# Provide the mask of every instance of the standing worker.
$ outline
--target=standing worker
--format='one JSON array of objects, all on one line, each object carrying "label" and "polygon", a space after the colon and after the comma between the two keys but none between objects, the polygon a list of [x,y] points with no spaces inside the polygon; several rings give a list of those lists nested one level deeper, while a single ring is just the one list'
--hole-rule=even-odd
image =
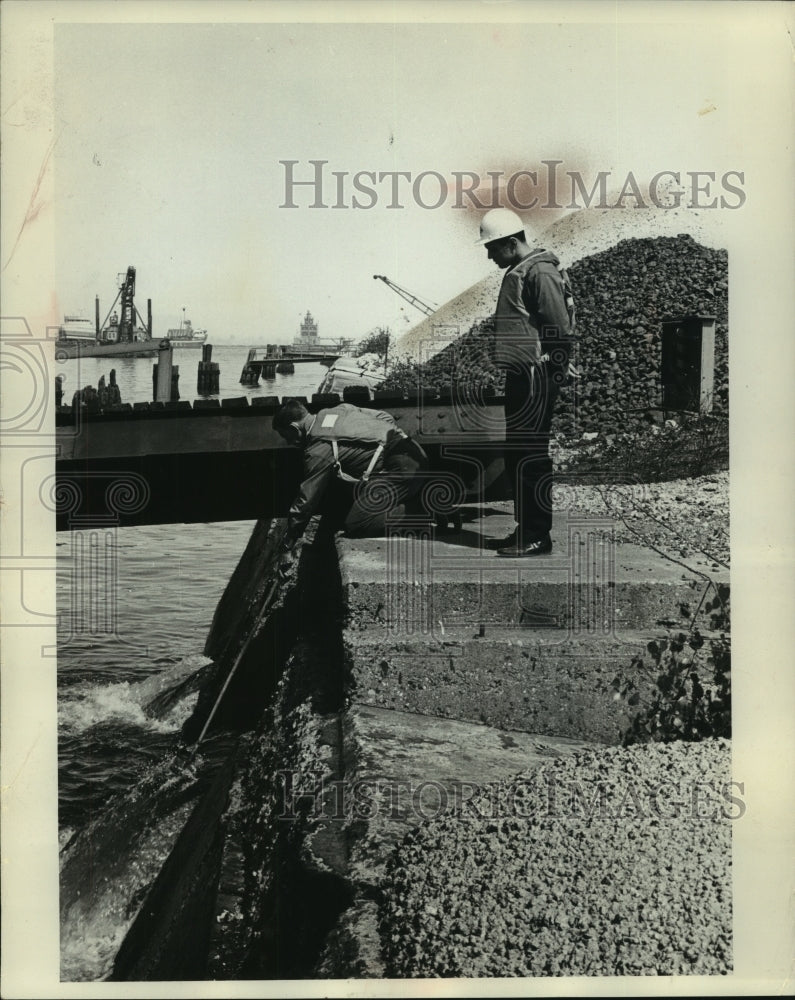
[{"label": "standing worker", "polygon": [[489,259],[506,272],[501,285],[495,315],[496,364],[506,370],[505,397],[505,469],[514,490],[515,531],[499,543],[498,554],[509,558],[542,555],[551,552],[552,501],[552,463],[549,452],[551,419],[560,388],[568,376],[573,333],[574,308],[568,276],[555,255],[543,249],[531,249],[526,240],[523,222],[516,213],[502,207],[487,212],[481,220],[479,245],[485,245]]},{"label": "standing worker", "polygon": [[292,399],[284,402],[273,418],[273,428],[286,442],[303,450],[303,481],[289,512],[285,545],[290,551],[314,514],[323,513],[330,517],[334,526],[343,528],[349,537],[378,537],[399,532],[404,527],[419,527],[423,521],[432,522],[430,516],[419,511],[416,499],[428,461],[423,449],[399,428],[394,418],[386,412],[366,409],[343,403],[312,415],[300,401]]}]

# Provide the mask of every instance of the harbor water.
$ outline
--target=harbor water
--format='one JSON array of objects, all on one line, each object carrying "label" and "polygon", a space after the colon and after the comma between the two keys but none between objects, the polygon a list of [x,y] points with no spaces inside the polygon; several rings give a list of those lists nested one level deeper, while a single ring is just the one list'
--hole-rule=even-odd
[{"label": "harbor water", "polygon": [[[195,706],[202,669],[210,663],[202,654],[216,606],[249,538],[255,521],[115,527],[89,532],[58,532],[57,541],[59,780],[59,829],[62,848],[107,809],[149,782],[157,786],[157,771],[179,746],[180,727]],[[95,980],[107,973],[118,943],[119,923],[92,914],[92,923],[62,930],[62,976],[70,980]],[[213,360],[220,364],[220,396],[312,395],[327,369],[315,363],[297,365],[294,375],[278,375],[253,387],[240,386],[238,381],[248,348],[229,346],[214,349]],[[73,359],[60,365],[65,376],[64,403],[76,388],[92,385],[113,366],[123,402],[151,400],[153,358]],[[180,398],[193,400],[200,349],[174,351],[180,368]]]},{"label": "harbor water", "polygon": [[[114,368],[123,403],[151,401],[153,397],[152,369],[157,357],[116,357],[94,358],[89,357],[55,361],[55,375],[63,376],[63,404],[69,404],[75,391],[90,385],[96,388],[99,378],[103,375],[108,383],[110,369]],[[213,345],[212,360],[220,365],[219,393],[200,398],[217,398],[296,395],[312,396],[328,369],[323,364],[311,362],[295,364],[295,374],[277,374],[270,378],[262,378],[258,385],[252,387],[242,386],[239,381],[250,347],[239,345]],[[202,352],[200,347],[180,347],[173,350],[173,364],[179,368],[179,399],[191,401],[199,397],[197,390],[197,371]]]}]

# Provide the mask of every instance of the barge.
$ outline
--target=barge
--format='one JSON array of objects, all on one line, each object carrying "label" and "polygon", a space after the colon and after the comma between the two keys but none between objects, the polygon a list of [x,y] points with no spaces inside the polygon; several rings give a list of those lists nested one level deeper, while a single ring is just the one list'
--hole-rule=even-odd
[{"label": "barge", "polygon": [[98,295],[95,300],[95,318],[93,328],[90,321],[83,316],[66,315],[56,341],[56,359],[60,361],[78,357],[123,357],[154,356],[161,341],[167,339],[176,347],[201,347],[207,337],[207,330],[193,330],[190,321],[183,318],[179,328],[169,329],[166,338],[153,338],[152,308],[151,299],[147,299],[147,316],[145,320],[135,305],[136,268],[129,266],[124,276],[120,276],[119,289],[113,303],[104,320],[100,323],[100,305]]}]

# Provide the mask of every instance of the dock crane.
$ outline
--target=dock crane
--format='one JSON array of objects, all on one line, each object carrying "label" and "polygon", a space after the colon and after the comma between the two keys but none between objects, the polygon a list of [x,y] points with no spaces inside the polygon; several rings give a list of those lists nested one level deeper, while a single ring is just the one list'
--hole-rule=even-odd
[{"label": "dock crane", "polygon": [[118,276],[119,282],[119,289],[103,324],[99,324],[99,299],[96,300],[96,335],[100,338],[117,303],[121,299],[121,318],[118,324],[118,334],[117,341],[121,343],[128,343],[133,341],[137,318],[146,331],[147,338],[151,337],[152,327],[151,299],[147,301],[147,322],[141,315],[134,303],[136,270],[134,266],[129,266],[123,280],[120,272]]},{"label": "dock crane", "polygon": [[389,287],[399,295],[422,312],[427,316],[431,315],[436,311],[438,307],[425,301],[418,296],[412,294],[383,275],[373,275],[373,278],[383,281]]}]

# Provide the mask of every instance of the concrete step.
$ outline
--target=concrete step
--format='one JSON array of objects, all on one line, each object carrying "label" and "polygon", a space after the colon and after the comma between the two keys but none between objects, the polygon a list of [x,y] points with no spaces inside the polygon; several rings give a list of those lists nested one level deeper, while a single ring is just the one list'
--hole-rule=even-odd
[{"label": "concrete step", "polygon": [[686,566],[667,559],[648,548],[615,541],[613,524],[605,519],[556,515],[553,524],[553,552],[546,556],[518,559],[501,558],[488,544],[510,532],[514,521],[504,513],[485,508],[481,516],[469,522],[459,534],[430,538],[337,539],[346,622],[352,628],[378,625],[407,634],[430,634],[456,627],[508,625],[550,626],[609,637],[628,629],[657,630],[661,623],[677,621],[683,604],[695,609],[710,580],[728,585],[728,572],[714,569],[704,558],[690,557]]},{"label": "concrete step", "polygon": [[[349,698],[355,704],[483,723],[504,729],[611,743],[619,742],[637,708],[628,709],[626,702],[616,698],[612,682],[620,675],[633,680],[642,705],[654,691],[657,671],[645,647],[653,636],[629,631],[613,636],[595,636],[555,630],[488,628],[482,631],[462,628],[445,631],[444,636],[393,636],[384,628],[346,629],[343,635]],[[643,665],[635,659],[645,654]]]}]

